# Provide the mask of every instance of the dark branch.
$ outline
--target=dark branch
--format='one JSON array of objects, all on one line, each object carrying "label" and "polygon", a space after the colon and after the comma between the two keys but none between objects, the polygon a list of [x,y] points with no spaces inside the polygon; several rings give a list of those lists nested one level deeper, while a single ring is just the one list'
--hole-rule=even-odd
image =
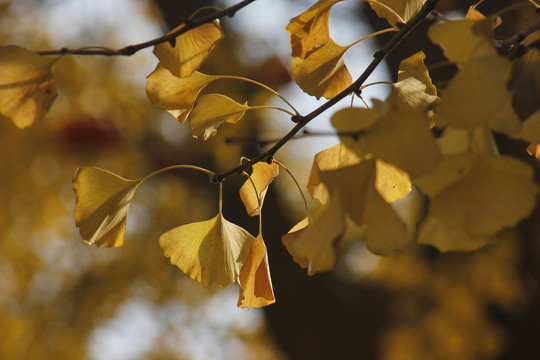
[{"label": "dark branch", "polygon": [[238,11],[256,0],[245,0],[230,7],[215,13],[195,20],[191,19],[188,19],[183,22],[184,26],[176,31],[143,43],[128,46],[118,49],[111,49],[100,47],[88,47],[80,49],[72,49],[64,48],[57,50],[49,50],[36,52],[41,55],[62,55],[66,54],[77,55],[92,55],[115,56],[130,56],[143,49],[167,42],[174,43],[176,37],[188,31],[206,23],[208,23],[226,16],[231,17]]},{"label": "dark branch", "polygon": [[305,116],[297,116],[292,120],[298,123],[270,149],[247,162],[228,171],[223,173],[217,174],[214,180],[219,182],[225,180],[228,176],[239,173],[259,162],[265,160],[269,157],[273,157],[277,151],[291,139],[312,120],[330,108],[350,94],[358,92],[363,84],[387,55],[398,45],[405,36],[432,12],[439,0],[427,0],[421,9],[409,22],[405,23],[383,48],[375,53],[373,61],[368,66],[357,80],[347,88],[333,98],[328,101]]},{"label": "dark branch", "polygon": [[522,45],[523,40],[536,31],[540,30],[540,17],[537,21],[525,29],[507,39],[503,40],[494,41],[495,46],[499,51],[501,53],[510,57],[513,57],[515,53],[519,52],[519,49]]}]

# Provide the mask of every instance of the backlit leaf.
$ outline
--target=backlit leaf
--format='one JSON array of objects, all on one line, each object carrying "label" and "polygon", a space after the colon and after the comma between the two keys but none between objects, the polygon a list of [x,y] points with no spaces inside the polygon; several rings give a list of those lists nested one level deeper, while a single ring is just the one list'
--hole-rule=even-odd
[{"label": "backlit leaf", "polygon": [[134,180],[125,179],[105,170],[94,167],[81,167],[74,174],[73,184],[76,197],[75,216],[76,224],[84,241],[89,244],[119,247],[123,245],[123,240],[126,224],[127,215],[131,201],[138,187],[144,179]]},{"label": "backlit leaf", "polygon": [[292,19],[286,29],[290,35],[290,41],[292,49],[292,56],[304,59],[313,50],[325,45],[330,41],[329,32],[329,18],[331,7],[342,0],[320,0],[308,9],[298,16]]},{"label": "backlit leaf", "polygon": [[238,302],[238,307],[247,308],[260,308],[271,304],[275,302],[269,268],[267,250],[260,233],[252,245],[244,266],[239,275],[238,280],[240,287],[240,294]]},{"label": "backlit leaf", "polygon": [[148,81],[146,88],[147,95],[155,107],[166,110],[178,119],[182,124],[188,118],[193,108],[199,94],[206,85],[218,78],[206,75],[195,71],[191,76],[183,78],[175,76],[162,65],[158,65],[154,71],[147,77]]},{"label": "backlit leaf", "polygon": [[[176,37],[175,44],[173,48],[169,42],[159,44],[154,47],[154,54],[160,59],[160,64],[171,72],[174,76],[181,77],[187,77],[200,67],[201,63],[208,57],[210,52],[218,41],[224,37],[217,21],[203,24]],[[182,24],[171,32],[175,32],[186,25]]]},{"label": "backlit leaf", "polygon": [[295,242],[299,235],[301,235],[303,230],[310,224],[309,218],[305,218],[290,229],[288,233],[282,236],[282,242],[285,246],[290,254],[293,256],[293,260],[303,268],[306,269],[309,265],[309,259],[303,255],[299,255],[291,251],[290,245]]},{"label": "backlit leaf", "polygon": [[[430,132],[426,116],[422,111],[403,110],[393,109],[375,121],[370,120],[378,113],[374,110],[364,110],[356,112],[350,112],[349,122],[344,129],[345,118],[331,118],[332,124],[338,132],[351,131],[357,123],[361,133],[356,141],[347,136],[339,136],[345,142],[353,142],[351,149],[364,156],[370,154],[376,158],[395,165],[413,177],[430,170],[435,164],[439,155],[439,151],[436,143]],[[372,125],[366,129],[366,117]]]},{"label": "backlit leaf", "polygon": [[471,250],[493,242],[494,235],[506,227],[514,226],[531,212],[535,204],[538,190],[532,179],[532,169],[527,165],[514,158],[505,156],[480,157],[473,154],[445,157],[445,164],[437,168],[433,173],[427,174],[418,180],[419,187],[430,196],[429,211],[427,217],[420,225],[419,242],[436,246],[442,251],[451,250]]},{"label": "backlit leaf", "polygon": [[359,156],[342,144],[339,144],[317,153],[314,158],[307,186],[308,191],[312,197],[314,199],[318,200],[322,205],[327,205],[329,201],[329,193],[325,184],[321,181],[320,176],[321,173],[327,171],[334,170],[356,164],[360,162]]},{"label": "backlit leaf", "polygon": [[397,94],[400,103],[410,108],[426,107],[437,100],[437,92],[435,87],[432,83],[426,66],[423,61],[425,57],[424,52],[419,52],[406,59],[402,60],[399,66],[398,77],[398,82],[394,84],[394,88]]},{"label": "backlit leaf", "polygon": [[337,45],[331,38],[328,43],[312,52],[307,58],[303,59],[299,57],[293,58],[292,65],[292,71],[296,82],[302,90],[318,99],[322,97],[329,99],[333,97],[345,89],[352,84],[352,78],[343,60],[343,55],[348,48]]},{"label": "backlit leaf", "polygon": [[217,216],[207,221],[192,223],[175,228],[160,236],[159,242],[164,251],[165,256],[170,258],[171,263],[177,266],[186,274],[206,287],[214,283],[223,288],[236,281],[247,258],[250,249],[255,239],[248,232],[223,218],[221,211]]},{"label": "backlit leaf", "polygon": [[[421,8],[426,0],[363,0],[370,3],[371,8],[376,12],[378,16],[386,19],[390,25],[395,26],[397,22],[408,22]],[[391,12],[388,8],[392,10]]]},{"label": "backlit leaf", "polygon": [[24,128],[31,125],[45,116],[57,95],[52,69],[55,62],[58,58],[42,56],[28,50],[15,46],[1,46],[0,51],[0,116],[11,120],[19,128]]},{"label": "backlit leaf", "polygon": [[287,235],[283,236],[282,240],[289,252],[293,255],[293,258],[296,262],[305,265],[307,261],[308,274],[312,276],[315,272],[332,269],[335,263],[338,249],[345,233],[345,218],[338,198],[336,201],[331,201],[328,207],[323,207],[317,216],[303,228],[300,227],[306,223],[296,225],[299,229],[295,231],[291,230]]},{"label": "backlit leaf", "polygon": [[260,162],[253,165],[253,171],[250,177],[243,185],[240,190],[240,196],[245,206],[249,216],[256,216],[260,214],[261,209],[267,189],[272,180],[279,175],[279,167],[277,163],[273,162],[270,164]]},{"label": "backlit leaf", "polygon": [[234,124],[242,118],[245,112],[251,108],[245,104],[240,104],[226,96],[219,94],[207,94],[201,96],[197,101],[195,106],[189,118],[190,128],[191,126],[192,136],[196,138],[201,137],[205,140],[217,133],[217,128],[225,122]]}]

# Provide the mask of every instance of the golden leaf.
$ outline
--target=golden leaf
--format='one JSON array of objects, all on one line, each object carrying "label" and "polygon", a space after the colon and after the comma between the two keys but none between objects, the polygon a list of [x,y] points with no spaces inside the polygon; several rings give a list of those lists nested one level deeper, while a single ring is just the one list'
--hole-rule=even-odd
[{"label": "golden leaf", "polygon": [[504,110],[507,114],[511,95],[506,86],[510,77],[512,65],[509,60],[495,54],[470,59],[461,66],[458,73],[454,76],[445,90],[444,95],[435,109],[435,120],[438,126],[452,126],[461,128],[472,129],[482,125],[489,125],[493,122],[496,128],[501,128],[500,121],[495,117]]},{"label": "golden leaf", "polygon": [[419,52],[400,62],[398,73],[398,82],[393,85],[399,99],[399,103],[409,108],[425,108],[437,100],[437,91],[430,78],[427,68],[424,63],[425,56],[423,52]]},{"label": "golden leaf", "polygon": [[375,160],[375,187],[388,204],[395,200],[404,198],[410,191],[412,185],[408,174],[396,167],[379,159]]},{"label": "golden leaf", "polygon": [[238,280],[240,287],[240,294],[238,302],[238,307],[247,308],[260,308],[271,304],[275,302],[268,262],[267,249],[260,233],[252,245],[244,266],[239,275]]},{"label": "golden leaf", "polygon": [[0,116],[10,119],[19,128],[24,128],[31,125],[45,116],[57,95],[52,69],[55,62],[58,58],[46,57],[16,46],[1,46],[0,51]]},{"label": "golden leaf", "polygon": [[[453,250],[471,250],[493,242],[494,235],[506,227],[513,226],[530,214],[535,204],[538,190],[532,179],[532,169],[527,165],[514,158],[504,156],[480,157],[473,154],[456,156],[446,156],[443,163],[433,173],[427,174],[418,180],[418,186],[430,196],[429,214],[420,225],[419,242],[436,246],[442,251]],[[468,240],[461,240],[458,236]]]},{"label": "golden leaf", "polygon": [[218,78],[206,75],[195,71],[190,77],[180,78],[175,76],[163,66],[158,64],[155,70],[147,77],[148,81],[146,88],[147,95],[155,107],[166,110],[178,119],[182,124],[188,118],[193,108],[199,94],[206,85]]},{"label": "golden leaf", "polygon": [[304,92],[317,98],[324,97],[329,99],[335,96],[352,84],[352,78],[343,60],[343,55],[348,48],[337,45],[331,38],[327,44],[314,50],[307,58],[303,59],[299,57],[293,58],[292,65],[292,71],[296,82]]},{"label": "golden leaf", "polygon": [[103,245],[107,247],[119,247],[123,245],[123,238],[125,231],[127,215],[131,201],[138,187],[144,179],[134,180],[128,180],[102,169],[94,167],[81,167],[74,174],[73,184],[76,197],[75,216],[76,224],[84,241],[90,245],[94,243],[98,246]]},{"label": "golden leaf", "polygon": [[[174,48],[167,42],[159,44],[154,47],[154,54],[160,59],[160,64],[171,72],[175,77],[189,77],[194,71],[198,69],[203,61],[208,57],[210,52],[218,41],[224,37],[223,33],[219,26],[219,22],[215,21],[216,22],[203,24],[176,37]],[[182,24],[171,32],[175,32],[186,25]]]},{"label": "golden leaf", "polygon": [[289,24],[286,28],[290,35],[290,40],[292,51],[291,56],[305,59],[311,51],[325,45],[330,41],[329,32],[329,18],[331,7],[342,0],[320,0],[308,9],[298,16],[290,20]]},{"label": "golden leaf", "polygon": [[208,94],[200,96],[189,118],[190,128],[191,126],[192,136],[196,138],[201,137],[205,140],[217,133],[217,128],[225,122],[234,124],[242,118],[245,112],[251,108],[245,104],[240,104],[226,96],[219,94]]},{"label": "golden leaf", "polygon": [[282,236],[282,243],[284,244],[288,251],[293,257],[293,261],[300,265],[303,269],[308,268],[309,264],[309,259],[304,256],[300,256],[291,251],[290,245],[295,242],[297,238],[302,232],[309,224],[310,222],[308,218],[305,218],[298,223],[286,234]]},{"label": "golden leaf", "polygon": [[[348,121],[343,117],[331,117],[332,124],[337,131],[341,133],[354,131],[355,125],[361,134],[356,141],[345,134],[339,138],[345,143],[352,143],[349,147],[363,157],[369,154],[376,158],[395,165],[413,177],[430,170],[435,164],[440,154],[436,143],[430,132],[426,116],[422,111],[392,109],[382,116],[378,117],[376,121],[372,121],[379,113],[375,110],[364,109],[360,111],[351,111],[346,114],[350,116]],[[367,124],[371,124],[370,128],[366,128]]]},{"label": "golden leaf", "polygon": [[483,46],[487,44],[491,46],[490,42],[492,37],[491,24],[488,20],[479,21],[469,20],[454,20],[433,25],[428,29],[428,35],[433,42],[438,44],[444,49],[444,53],[448,60],[455,62],[459,65],[468,60],[470,56],[478,56],[479,48],[482,47],[482,51],[487,51],[491,54],[495,53],[495,49],[487,50],[490,48]]},{"label": "golden leaf", "polygon": [[247,213],[251,216],[256,216],[260,214],[261,209],[267,189],[272,180],[279,175],[279,167],[277,163],[273,162],[270,164],[260,162],[253,165],[253,171],[249,179],[244,183],[239,192],[241,198],[246,208]]},{"label": "golden leaf", "polygon": [[[378,16],[386,19],[390,25],[395,26],[397,22],[401,22],[406,23],[420,10],[426,0],[363,0],[370,3],[371,8],[375,11]],[[388,8],[392,10],[391,12]]]},{"label": "golden leaf", "polygon": [[327,171],[334,170],[356,164],[360,163],[360,158],[352,151],[342,144],[339,144],[317,153],[314,158],[307,186],[308,191],[312,197],[312,198],[317,200],[323,205],[327,205],[329,201],[329,193],[325,184],[321,181],[320,176],[321,173]]},{"label": "golden leaf", "polygon": [[340,247],[345,231],[345,218],[338,198],[336,201],[331,201],[328,207],[324,207],[316,217],[304,227],[301,227],[306,224],[305,220],[295,226],[287,235],[283,236],[282,241],[295,261],[302,265],[307,265],[309,275],[313,275],[318,271],[323,271],[331,269],[335,263],[337,251]]},{"label": "golden leaf", "polygon": [[207,221],[192,223],[175,228],[162,235],[159,239],[160,245],[164,251],[165,256],[170,258],[171,263],[177,266],[186,274],[206,287],[214,283],[223,288],[236,281],[247,258],[250,249],[255,239],[248,232],[225,219],[220,211],[217,216]]}]

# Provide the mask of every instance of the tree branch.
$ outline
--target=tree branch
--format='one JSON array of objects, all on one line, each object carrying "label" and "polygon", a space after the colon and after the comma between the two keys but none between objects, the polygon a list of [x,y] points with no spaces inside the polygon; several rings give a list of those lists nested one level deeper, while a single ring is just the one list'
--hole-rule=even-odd
[{"label": "tree branch", "polygon": [[49,50],[36,52],[37,54],[44,55],[60,55],[64,54],[77,55],[92,55],[115,56],[130,56],[143,49],[167,42],[172,42],[180,35],[203,24],[208,23],[226,16],[231,17],[238,11],[256,0],[244,0],[228,8],[222,10],[218,12],[195,20],[187,19],[182,23],[185,25],[176,31],[143,43],[128,46],[118,49],[111,49],[100,47],[88,47],[77,49],[62,48],[58,50]]},{"label": "tree branch", "polygon": [[291,120],[297,124],[273,146],[270,149],[247,162],[226,172],[218,174],[212,179],[215,182],[221,182],[231,175],[241,173],[248,168],[261,161],[271,161],[277,151],[291,139],[305,126],[312,120],[352,93],[358,92],[363,84],[387,55],[398,45],[405,36],[432,12],[439,0],[427,0],[421,9],[409,22],[402,24],[400,29],[381,50],[375,52],[373,61],[368,66],[356,81],[340,93],[305,116],[294,116]]}]

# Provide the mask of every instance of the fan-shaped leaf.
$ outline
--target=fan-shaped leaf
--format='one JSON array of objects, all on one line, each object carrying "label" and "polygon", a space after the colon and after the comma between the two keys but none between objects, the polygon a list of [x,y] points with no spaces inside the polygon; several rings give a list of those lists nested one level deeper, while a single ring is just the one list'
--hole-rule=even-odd
[{"label": "fan-shaped leaf", "polygon": [[[187,77],[200,67],[201,63],[208,57],[210,52],[218,41],[222,39],[224,36],[217,21],[211,23],[203,24],[176,37],[175,46],[171,46],[171,44],[167,42],[156,45],[154,49],[154,54],[160,59],[160,64],[171,72],[174,76],[181,77]],[[171,32],[175,32],[186,25],[182,24]]]},{"label": "fan-shaped leaf", "polygon": [[123,240],[126,224],[127,215],[131,201],[138,187],[144,179],[134,180],[125,179],[105,170],[94,167],[81,167],[76,171],[73,181],[74,190],[77,198],[75,209],[75,219],[81,235],[86,243],[91,244],[119,247],[123,245]]},{"label": "fan-shaped leaf", "polygon": [[242,118],[245,112],[251,108],[245,104],[240,104],[226,96],[219,94],[208,94],[200,96],[189,118],[190,128],[191,126],[192,136],[196,138],[201,137],[205,140],[217,133],[217,128],[225,122],[234,124]]},{"label": "fan-shaped leaf", "polygon": [[273,162],[270,164],[260,162],[253,165],[253,171],[249,179],[242,186],[239,193],[249,215],[250,216],[256,216],[260,214],[261,209],[267,189],[272,180],[279,175],[279,167],[277,163]]},{"label": "fan-shaped leaf", "polygon": [[419,52],[400,62],[398,74],[398,82],[393,85],[395,89],[399,100],[399,103],[409,108],[424,108],[435,102],[438,98],[436,88],[432,83],[427,69],[423,61],[425,57],[424,52]]},{"label": "fan-shaped leaf", "polygon": [[[390,25],[395,26],[397,22],[408,22],[421,8],[426,0],[364,0],[370,3],[371,8],[376,12],[378,16],[386,19]],[[393,10],[391,12],[388,8]]]},{"label": "fan-shaped leaf", "polygon": [[163,249],[166,257],[170,258],[171,263],[177,266],[186,274],[206,287],[214,283],[223,288],[236,281],[247,258],[250,249],[255,239],[248,232],[223,218],[221,211],[217,216],[210,220],[184,225],[171,230],[162,235],[159,240],[160,245]]},{"label": "fan-shaped leaf", "polygon": [[52,68],[57,58],[41,56],[26,49],[15,46],[1,46],[0,51],[0,117],[11,119],[18,128],[24,128],[31,125],[45,116],[57,95],[54,77],[52,72]]},{"label": "fan-shaped leaf", "polygon": [[240,287],[240,294],[238,302],[238,306],[244,308],[260,308],[274,303],[275,301],[268,263],[267,249],[260,233],[252,245],[244,266],[241,271],[238,280]]}]

